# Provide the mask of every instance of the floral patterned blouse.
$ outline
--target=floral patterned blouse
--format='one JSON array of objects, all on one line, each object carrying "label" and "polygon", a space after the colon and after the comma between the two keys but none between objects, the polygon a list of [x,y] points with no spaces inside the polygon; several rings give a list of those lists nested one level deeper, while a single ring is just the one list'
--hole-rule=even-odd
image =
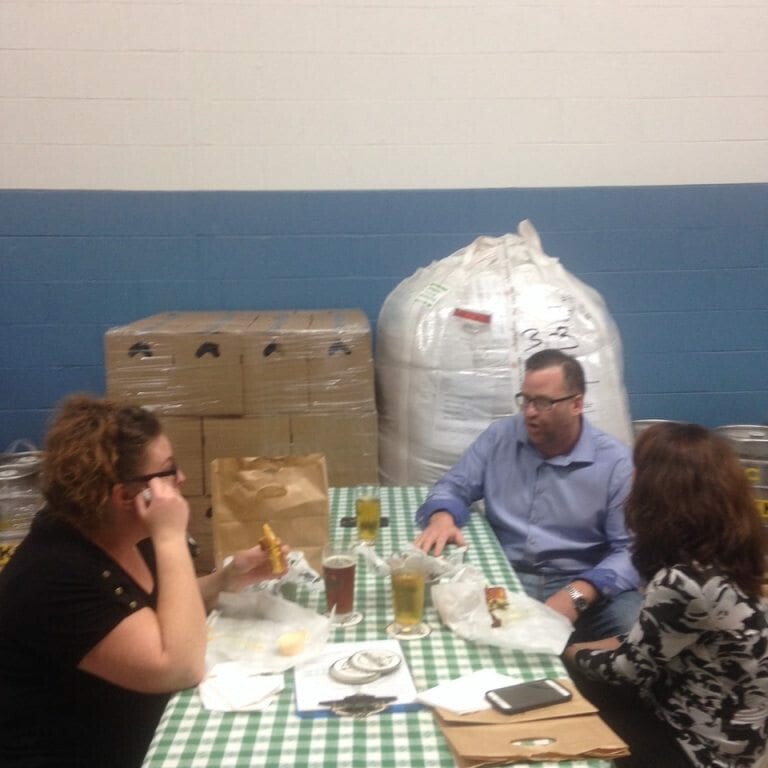
[{"label": "floral patterned blouse", "polygon": [[748,598],[734,584],[714,570],[699,570],[686,566],[676,566],[658,571],[647,587],[640,617],[620,646],[614,651],[578,651],[575,658],[577,665],[589,678],[636,687],[640,694],[677,733],[679,742],[695,766],[703,768],[752,768],[765,751],[768,732],[768,604]]}]

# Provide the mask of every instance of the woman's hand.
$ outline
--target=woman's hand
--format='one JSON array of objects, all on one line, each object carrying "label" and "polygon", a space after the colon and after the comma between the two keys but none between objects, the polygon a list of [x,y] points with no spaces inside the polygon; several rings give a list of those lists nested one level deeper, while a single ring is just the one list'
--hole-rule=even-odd
[{"label": "woman's hand", "polygon": [[144,491],[135,496],[134,503],[137,513],[147,527],[151,538],[174,537],[180,534],[186,534],[189,517],[189,507],[187,502],[176,485],[166,482],[159,478],[152,478],[148,484],[148,494]]},{"label": "woman's hand", "polygon": [[609,637],[600,640],[588,642],[576,643],[567,646],[562,656],[568,661],[572,661],[579,650],[614,650],[620,646],[621,642],[618,637]]},{"label": "woman's hand", "polygon": [[[268,554],[262,550],[261,546],[257,545],[249,549],[237,551],[222,569],[223,577],[221,591],[238,592],[253,583],[282,576],[286,572],[273,573]],[[284,544],[281,548],[284,555],[290,550]]]},{"label": "woman's hand", "polygon": [[[268,554],[258,545],[249,549],[237,551],[223,567],[213,573],[198,578],[198,584],[207,610],[213,609],[216,605],[220,592],[239,592],[247,586],[256,582],[279,577],[285,572],[273,573]],[[284,545],[280,547],[285,555],[290,549]]]}]

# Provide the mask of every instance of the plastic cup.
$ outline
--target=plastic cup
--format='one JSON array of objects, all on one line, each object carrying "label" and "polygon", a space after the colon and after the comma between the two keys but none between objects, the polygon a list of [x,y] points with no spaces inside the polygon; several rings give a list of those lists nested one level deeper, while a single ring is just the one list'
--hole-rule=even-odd
[{"label": "plastic cup", "polygon": [[322,557],[323,574],[325,586],[327,611],[331,614],[334,626],[341,627],[347,627],[357,625],[362,619],[362,614],[353,610],[354,598],[354,591],[357,554],[349,544],[337,544],[329,543],[324,546]]},{"label": "plastic cup", "polygon": [[363,486],[356,489],[355,509],[357,532],[360,543],[374,544],[379,534],[381,515],[379,489],[375,486]]},{"label": "plastic cup", "polygon": [[425,571],[418,562],[406,560],[391,568],[392,601],[394,616],[394,620],[387,628],[387,634],[402,640],[423,638],[430,634],[431,629],[427,623],[423,621],[425,594]]}]

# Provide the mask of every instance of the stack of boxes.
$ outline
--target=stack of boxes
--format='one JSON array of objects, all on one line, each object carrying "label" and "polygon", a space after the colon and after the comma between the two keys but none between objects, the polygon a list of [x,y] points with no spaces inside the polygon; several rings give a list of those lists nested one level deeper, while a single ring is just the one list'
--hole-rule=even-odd
[{"label": "stack of boxes", "polygon": [[378,477],[378,442],[370,327],[361,310],[341,310],[264,312],[162,313],[110,330],[105,335],[105,365],[108,397],[157,411],[187,479],[183,489],[191,508],[190,531],[201,547],[197,568],[207,570],[213,566],[210,500],[210,463],[221,457],[295,455],[324,452],[332,487],[376,482]]}]

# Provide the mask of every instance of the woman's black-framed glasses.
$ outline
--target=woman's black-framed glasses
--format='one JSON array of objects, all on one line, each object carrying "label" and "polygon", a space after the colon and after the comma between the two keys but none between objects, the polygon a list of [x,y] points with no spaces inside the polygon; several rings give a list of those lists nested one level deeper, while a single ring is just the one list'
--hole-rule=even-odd
[{"label": "woman's black-framed glasses", "polygon": [[127,480],[124,482],[132,482],[149,483],[149,481],[155,478],[172,477],[178,476],[179,470],[174,464],[174,466],[166,470],[134,477]]},{"label": "woman's black-framed glasses", "polygon": [[515,395],[515,400],[519,408],[523,410],[529,406],[533,406],[536,411],[547,411],[552,410],[553,406],[559,403],[578,397],[580,393],[577,393],[558,398],[551,398],[543,396],[533,397],[527,397],[524,393],[520,392]]}]

